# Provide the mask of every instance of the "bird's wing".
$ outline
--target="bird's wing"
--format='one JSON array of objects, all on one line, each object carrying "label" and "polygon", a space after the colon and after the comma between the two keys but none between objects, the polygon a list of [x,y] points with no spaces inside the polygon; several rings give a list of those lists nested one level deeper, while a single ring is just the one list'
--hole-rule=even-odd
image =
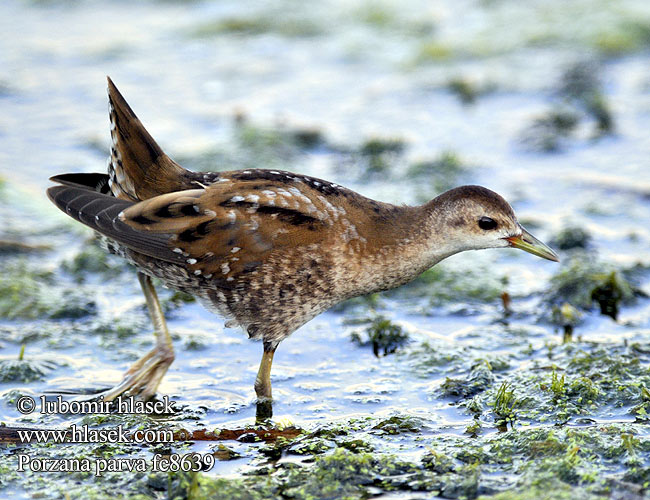
[{"label": "bird's wing", "polygon": [[55,205],[65,213],[102,234],[137,252],[150,257],[177,264],[181,264],[185,261],[182,256],[172,251],[169,245],[169,235],[140,231],[131,227],[120,220],[118,216],[121,212],[131,206],[132,202],[122,200],[70,182],[69,184],[51,187],[47,191],[48,196]]},{"label": "bird's wing", "polygon": [[317,243],[325,239],[334,221],[331,204],[322,196],[308,190],[302,191],[295,186],[271,184],[262,185],[255,181],[230,181],[226,179],[202,189],[195,189],[165,194],[130,206],[122,213],[121,220],[134,230],[147,234],[168,234],[171,251],[183,256],[187,267],[195,273],[231,281],[239,274],[253,271],[262,264],[269,254],[289,247],[293,248]]}]

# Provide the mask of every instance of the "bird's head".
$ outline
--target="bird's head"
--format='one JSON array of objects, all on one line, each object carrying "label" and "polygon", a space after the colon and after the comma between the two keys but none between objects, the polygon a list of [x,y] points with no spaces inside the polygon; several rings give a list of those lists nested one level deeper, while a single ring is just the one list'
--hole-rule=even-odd
[{"label": "bird's head", "polygon": [[433,217],[444,223],[444,231],[440,230],[437,239],[453,253],[464,250],[507,247],[518,248],[540,257],[557,262],[559,258],[555,252],[521,226],[509,204],[499,194],[480,186],[462,186],[445,192],[430,202]]}]

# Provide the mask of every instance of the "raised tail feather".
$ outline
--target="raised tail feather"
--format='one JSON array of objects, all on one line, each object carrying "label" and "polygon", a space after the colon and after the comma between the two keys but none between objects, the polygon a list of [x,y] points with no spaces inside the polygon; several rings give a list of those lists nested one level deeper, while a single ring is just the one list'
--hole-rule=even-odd
[{"label": "raised tail feather", "polygon": [[110,188],[115,197],[134,201],[144,200],[161,194],[193,188],[194,173],[183,168],[166,155],[142,124],[110,78],[108,77],[109,112],[110,116],[112,145],[109,166]]},{"label": "raised tail feather", "polygon": [[120,220],[118,216],[124,210],[133,205],[131,201],[119,199],[111,195],[100,193],[93,189],[69,182],[67,184],[51,187],[47,191],[47,195],[54,204],[66,214],[100,233],[138,253],[154,258],[173,263],[183,263],[184,259],[181,255],[172,251],[169,247],[169,234],[143,232],[132,228]]},{"label": "raised tail feather", "polygon": [[64,185],[89,189],[105,194],[110,194],[109,177],[107,174],[95,173],[72,173],[70,174],[62,174],[50,177],[51,181]]}]

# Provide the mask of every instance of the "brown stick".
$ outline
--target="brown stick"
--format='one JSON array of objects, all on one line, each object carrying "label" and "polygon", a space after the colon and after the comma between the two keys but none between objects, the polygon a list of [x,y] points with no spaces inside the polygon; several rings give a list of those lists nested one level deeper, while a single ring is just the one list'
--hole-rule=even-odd
[{"label": "brown stick", "polygon": [[[288,439],[293,439],[301,434],[302,430],[294,427],[282,428],[284,429],[272,428],[255,428],[223,429],[212,431],[201,429],[192,431],[180,430],[174,432],[174,441],[180,442],[191,441],[222,441],[237,440],[243,436],[250,437],[250,442],[263,441],[267,443],[276,441],[280,437]],[[57,431],[64,429],[43,429],[27,427],[18,427],[0,426],[0,444],[22,444],[26,443],[20,437],[18,431],[46,431],[50,430]],[[31,438],[30,442],[35,440]]]}]

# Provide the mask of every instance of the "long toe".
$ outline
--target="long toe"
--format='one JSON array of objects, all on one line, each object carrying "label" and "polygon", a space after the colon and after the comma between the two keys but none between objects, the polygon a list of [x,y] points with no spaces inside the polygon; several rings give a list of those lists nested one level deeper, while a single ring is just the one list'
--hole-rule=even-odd
[{"label": "long toe", "polygon": [[111,401],[119,396],[124,395],[136,396],[145,400],[154,396],[159,385],[167,370],[174,360],[174,356],[173,352],[163,347],[156,347],[140,359],[126,372],[123,380],[119,384],[101,394],[105,401]]}]

